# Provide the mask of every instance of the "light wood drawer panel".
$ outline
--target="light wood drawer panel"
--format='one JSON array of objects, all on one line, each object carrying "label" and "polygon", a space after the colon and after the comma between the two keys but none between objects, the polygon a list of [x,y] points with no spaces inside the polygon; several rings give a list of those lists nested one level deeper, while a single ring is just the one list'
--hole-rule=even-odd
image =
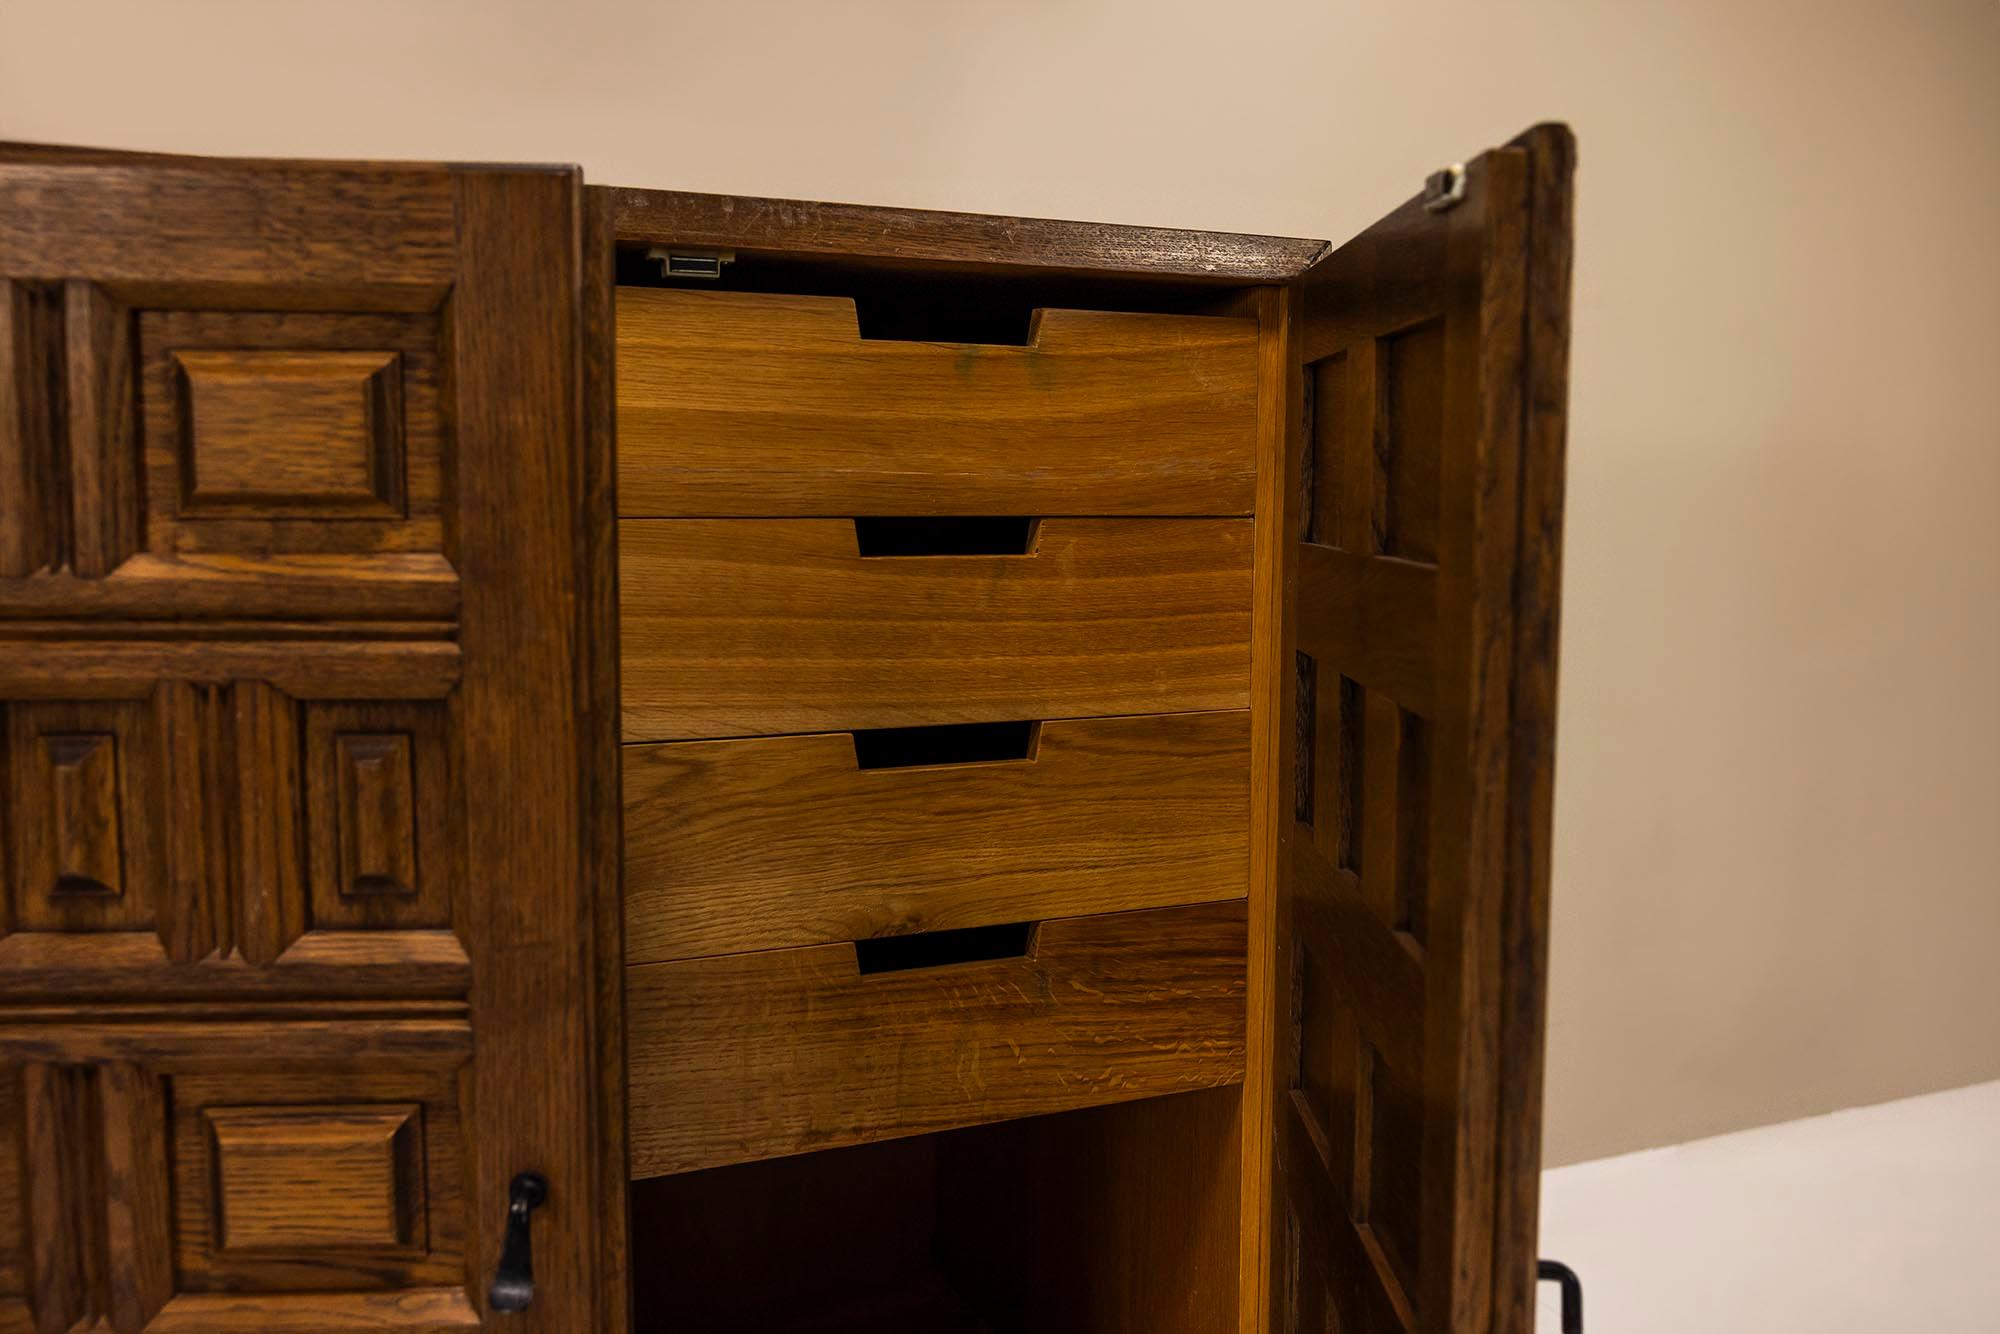
[{"label": "light wood drawer panel", "polygon": [[627,515],[993,514],[997,513],[1248,514],[1253,502],[1257,405],[1256,322],[1246,318],[1061,310],[1039,311],[1033,344],[1026,347],[860,339],[853,301],[845,298],[624,288],[617,295],[619,507]]},{"label": "light wood drawer panel", "polygon": [[627,741],[698,739],[1007,720],[1159,713],[1248,707],[1251,520],[1052,519],[1041,522],[1034,555],[860,557],[853,523],[843,520],[624,520],[620,525],[623,727]]},{"label": "light wood drawer panel", "polygon": [[1245,1063],[1245,904],[1240,901],[1045,922],[1031,957],[862,976],[852,946],[834,945],[634,966],[626,969],[630,1159],[633,1176],[644,1177],[1238,1082]]},{"label": "light wood drawer panel", "polygon": [[847,733],[626,747],[624,752],[626,958],[635,963],[1241,897],[1247,889],[1249,771],[1247,711],[1048,722],[1042,726],[1032,760],[861,770]]}]

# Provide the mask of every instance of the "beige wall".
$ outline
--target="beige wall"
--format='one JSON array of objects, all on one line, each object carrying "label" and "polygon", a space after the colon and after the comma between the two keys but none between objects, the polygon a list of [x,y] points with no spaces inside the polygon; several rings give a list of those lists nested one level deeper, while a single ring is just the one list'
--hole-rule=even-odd
[{"label": "beige wall", "polygon": [[7,0],[0,8],[0,136],[214,153],[579,160],[596,181],[1343,237],[1415,189],[1425,171],[1552,116],[1576,125],[1582,150],[1549,1092],[1549,1157],[1558,1163],[2000,1074],[2000,339],[2000,5],[1927,3],[1458,4],[876,0],[823,3],[494,4],[460,0],[331,0],[317,4]]}]

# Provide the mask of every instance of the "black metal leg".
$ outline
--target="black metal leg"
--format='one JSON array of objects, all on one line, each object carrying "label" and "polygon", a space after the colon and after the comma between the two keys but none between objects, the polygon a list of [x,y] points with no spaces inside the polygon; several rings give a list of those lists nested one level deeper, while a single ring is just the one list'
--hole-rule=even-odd
[{"label": "black metal leg", "polygon": [[1561,1305],[1560,1326],[1562,1334],[1583,1334],[1583,1311],[1581,1282],[1576,1273],[1568,1266],[1558,1261],[1543,1259],[1538,1262],[1538,1281],[1559,1284]]}]

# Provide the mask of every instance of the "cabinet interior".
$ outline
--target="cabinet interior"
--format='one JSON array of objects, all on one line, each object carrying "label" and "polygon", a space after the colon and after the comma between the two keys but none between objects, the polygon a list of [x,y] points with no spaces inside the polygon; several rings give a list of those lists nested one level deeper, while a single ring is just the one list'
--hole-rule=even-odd
[{"label": "cabinet interior", "polygon": [[638,1328],[705,1334],[750,1328],[773,1334],[1079,1334],[1111,1328],[1189,1334],[1232,1327],[1237,1303],[1240,1089],[1233,1086],[636,1181],[631,1186],[630,1260]]},{"label": "cabinet interior", "polygon": [[[655,1155],[635,1152],[630,1197],[630,1261],[636,1328],[815,1334],[1095,1334],[1112,1329],[1194,1334],[1234,1327],[1238,1319],[1243,1093],[1237,1070],[1226,1084],[1191,1057],[1176,1091],[1102,1105],[1103,1092],[1069,1092],[1070,1109],[1006,1118],[930,1134],[842,1125],[827,1132],[843,1146],[740,1161],[652,1175]],[[618,287],[852,299],[862,340],[1021,346],[1033,343],[1035,310],[1241,316],[1240,294],[1212,283],[908,265],[755,253],[736,254],[710,282],[669,279],[645,246],[618,250]],[[831,515],[853,523],[860,558],[989,557],[1002,561],[1036,553],[1042,515],[1013,506],[965,512]],[[1033,761],[1042,724],[1038,718],[922,726],[843,726],[861,771]],[[852,942],[862,978],[905,969],[988,966],[975,961],[1034,955],[1040,922],[982,921],[965,929],[888,934]],[[1101,489],[1053,513],[1114,515],[1113,528],[1157,532],[1159,509]],[[1093,709],[1114,725],[1195,720],[1197,713],[1143,709]],[[1242,976],[1241,926],[1215,933],[1214,967]],[[1247,530],[1248,482],[1241,502],[1166,510],[1177,525],[1190,513],[1228,515]],[[1256,468],[1257,432],[1246,428],[1232,469],[1245,477]],[[662,523],[652,502],[621,497],[627,524]],[[1241,871],[1206,884],[1210,900],[1242,899]],[[1218,1021],[1173,1032],[1196,1048],[1212,1043]],[[650,1124],[645,1079],[634,1079],[635,1123]],[[628,744],[628,757],[688,742]],[[628,677],[627,743],[636,729]],[[926,1076],[908,1081],[921,1101]]]}]

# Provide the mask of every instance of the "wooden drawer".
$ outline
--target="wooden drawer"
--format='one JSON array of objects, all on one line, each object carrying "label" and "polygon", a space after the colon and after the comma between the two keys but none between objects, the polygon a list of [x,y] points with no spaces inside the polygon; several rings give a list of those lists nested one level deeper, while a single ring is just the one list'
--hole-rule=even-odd
[{"label": "wooden drawer", "polygon": [[1245,903],[1240,901],[1044,922],[1029,956],[917,970],[861,974],[853,945],[831,945],[633,966],[626,970],[630,1163],[637,1178],[1238,1082],[1245,1063]]},{"label": "wooden drawer", "polygon": [[861,556],[853,522],[835,519],[752,520],[624,520],[620,525],[623,727],[627,741],[675,740],[979,722],[1245,708],[1248,702],[1252,522],[1232,519],[1063,519],[1043,520],[1029,555]]},{"label": "wooden drawer", "polygon": [[634,963],[1234,898],[1247,892],[1249,768],[1247,711],[1048,722],[1041,726],[1029,760],[861,769],[853,736],[829,734],[637,746],[624,749],[626,959]]},{"label": "wooden drawer", "polygon": [[637,516],[876,514],[1249,514],[1253,504],[1257,407],[1256,321],[1244,318],[1058,310],[1038,311],[1029,347],[861,339],[850,299],[733,292],[620,288],[616,314],[620,511]]}]

